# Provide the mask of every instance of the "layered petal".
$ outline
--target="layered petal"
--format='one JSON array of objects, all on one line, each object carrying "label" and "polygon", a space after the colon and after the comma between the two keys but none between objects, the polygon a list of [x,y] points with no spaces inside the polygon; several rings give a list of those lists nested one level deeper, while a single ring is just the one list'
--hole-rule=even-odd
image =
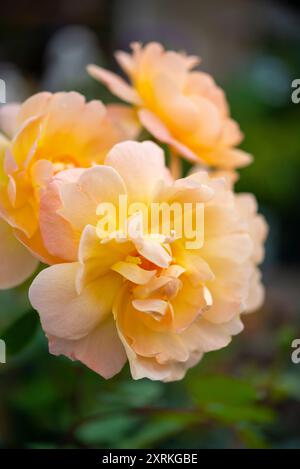
[{"label": "layered petal", "polygon": [[224,92],[215,82],[209,74],[192,69],[200,62],[196,57],[165,50],[159,43],[151,42],[143,46],[138,43],[132,44],[132,55],[119,51],[116,55],[118,62],[130,79],[131,85],[115,74],[94,65],[88,66],[88,71],[93,77],[106,85],[112,93],[127,102],[131,103],[137,108],[139,117],[144,127],[160,141],[169,145],[173,151],[193,162],[197,161],[210,166],[226,169],[231,169],[244,166],[251,162],[251,156],[235,147],[240,144],[243,137],[238,125],[230,116],[228,104]]},{"label": "layered petal", "polygon": [[6,289],[14,287],[23,282],[33,274],[36,269],[38,264],[38,260],[34,258],[24,246],[16,238],[12,229],[5,221],[0,219],[0,289]]},{"label": "layered petal", "polygon": [[[243,330],[240,314],[258,308],[264,298],[258,266],[263,257],[263,245],[267,230],[263,218],[257,214],[257,206],[254,198],[246,194],[235,195],[227,178],[201,171],[174,182],[166,173],[161,150],[153,143],[123,142],[114,147],[108,155],[104,166],[97,166],[84,170],[69,170],[54,176],[41,197],[42,232],[50,251],[73,262],[52,266],[38,275],[30,290],[30,298],[33,305],[39,312],[43,328],[48,336],[51,352],[79,360],[104,377],[111,377],[122,368],[126,355],[134,379],[147,378],[166,381],[181,379],[189,368],[197,363],[204,354],[227,346],[235,335]],[[190,214],[195,232],[202,231],[202,243],[196,246],[187,243],[190,239],[178,222],[186,222],[181,212],[166,210],[162,216],[169,219],[171,230],[168,234],[159,218],[144,231],[143,216],[147,214],[154,218],[153,203],[166,204],[169,209],[174,204]],[[108,204],[112,210],[106,220],[105,231],[101,224],[103,212],[101,203]],[[162,51],[156,47],[149,51],[148,59],[150,64]],[[218,101],[221,97],[216,94],[215,99],[222,113],[227,112]],[[199,227],[198,204],[200,204],[203,216]],[[42,180],[47,172],[41,169],[37,178]],[[119,217],[122,211],[125,217],[122,229]],[[124,196],[129,206],[123,207]],[[69,241],[60,243],[60,237]]]},{"label": "layered petal", "polygon": [[[75,184],[81,169],[103,163],[108,152],[114,144],[129,138],[136,138],[140,128],[135,112],[126,106],[112,105],[107,108],[99,101],[86,102],[83,96],[75,92],[53,94],[45,92],[32,96],[21,105],[8,105],[1,108],[0,119],[0,126],[8,138],[1,134],[0,139],[1,170],[0,175],[0,211],[2,216],[14,229],[15,234],[34,256],[49,264],[64,261],[76,261],[81,230],[85,225],[87,219],[96,218],[96,211],[93,205],[87,213],[83,210],[84,218],[79,228],[74,221],[74,227],[58,210],[67,211],[68,203],[76,203],[77,199],[81,202],[76,216],[72,220],[80,218],[79,212],[84,206],[84,196],[80,197]],[[87,189],[85,193],[89,205],[91,197],[106,197],[109,190],[109,184],[105,184],[105,174],[97,176],[92,173],[87,175],[88,181],[81,181],[83,191]],[[98,181],[106,189],[106,193],[99,193],[97,186]],[[70,182],[63,195],[60,191],[61,185]],[[113,186],[110,193],[116,191]],[[114,171],[106,167],[106,171]],[[120,176],[114,175],[121,180]]]},{"label": "layered petal", "polygon": [[49,339],[49,349],[51,354],[58,355],[64,355],[71,359],[80,361],[95,372],[108,379],[120,372],[127,360],[125,350],[118,336],[115,324],[112,318],[108,316],[98,327],[94,329],[86,336],[78,340],[68,340],[50,336]]},{"label": "layered petal", "polygon": [[34,308],[38,310],[43,328],[47,334],[64,339],[79,339],[86,336],[95,327],[110,314],[115,292],[118,287],[118,282],[115,274],[112,273],[101,278],[101,288],[97,280],[85,286],[79,294],[76,289],[76,278],[78,273],[79,263],[66,263],[52,266],[42,271],[33,282],[30,288],[29,294],[30,300]]}]

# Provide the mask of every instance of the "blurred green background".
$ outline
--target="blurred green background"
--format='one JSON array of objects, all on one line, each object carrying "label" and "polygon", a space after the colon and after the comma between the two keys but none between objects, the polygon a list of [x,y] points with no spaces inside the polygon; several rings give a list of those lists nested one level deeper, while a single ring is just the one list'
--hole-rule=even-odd
[{"label": "blurred green background", "polygon": [[32,0],[12,1],[1,4],[0,31],[0,78],[7,82],[7,101],[23,100],[38,90],[76,89],[91,98],[111,99],[106,90],[87,76],[84,65],[94,62],[116,69],[111,53],[117,48],[127,49],[131,40],[156,40],[173,49],[184,49],[203,58],[202,68],[211,73],[226,90],[234,118],[238,120],[245,134],[243,148],[255,156],[254,164],[242,172],[236,190],[254,192],[270,225],[266,259],[263,269],[267,292],[265,304],[261,310],[245,318],[245,329],[226,349],[208,354],[181,382],[166,384],[145,380],[132,382],[127,366],[114,380],[106,381],[79,364],[49,355],[36,313],[31,310],[27,297],[28,284],[0,294],[0,337],[7,342],[7,363],[0,366],[0,447],[63,448],[300,448],[300,366],[291,362],[292,340],[300,337],[300,255],[299,244],[300,212],[299,207],[300,167],[300,106],[291,102],[291,80],[300,77],[300,11],[296,1],[220,0],[199,1],[161,0],[126,0],[44,1],[39,4]]}]

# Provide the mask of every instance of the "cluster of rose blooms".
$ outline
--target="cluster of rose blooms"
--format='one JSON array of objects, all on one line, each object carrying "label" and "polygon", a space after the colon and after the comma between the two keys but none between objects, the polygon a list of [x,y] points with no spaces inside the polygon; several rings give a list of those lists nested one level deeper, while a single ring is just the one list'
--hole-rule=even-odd
[{"label": "cluster of rose blooms", "polygon": [[[145,377],[155,380],[170,381],[181,379],[189,368],[198,363],[204,353],[225,347],[244,328],[240,316],[257,308],[262,304],[264,294],[258,267],[263,258],[267,228],[263,217],[257,214],[256,200],[252,194],[235,194],[236,168],[248,165],[251,156],[237,148],[243,137],[238,125],[231,117],[224,93],[207,73],[196,70],[197,57],[165,50],[155,42],[144,46],[134,43],[132,53],[118,52],[115,56],[130,82],[95,65],[88,66],[89,73],[107,86],[111,92],[126,103],[105,105],[99,99],[88,102],[78,92],[38,93],[21,104],[7,104],[0,109],[0,289],[16,287],[33,274],[40,262],[48,265],[35,278],[29,290],[30,303],[39,313],[42,327],[48,339],[50,352],[80,361],[107,379],[119,372],[128,360],[134,380]],[[120,242],[112,232],[107,243],[97,237],[97,205],[103,201],[118,205],[119,194],[126,194],[129,201],[150,204],[154,201],[171,203],[200,202],[204,205],[205,243],[198,249],[187,249],[183,238],[171,241],[163,237],[136,239],[130,236]],[[180,172],[182,157],[195,164],[188,176],[182,178]],[[170,170],[166,165],[162,144],[167,145],[171,157]],[[140,141],[146,130],[149,135],[148,141]]]}]

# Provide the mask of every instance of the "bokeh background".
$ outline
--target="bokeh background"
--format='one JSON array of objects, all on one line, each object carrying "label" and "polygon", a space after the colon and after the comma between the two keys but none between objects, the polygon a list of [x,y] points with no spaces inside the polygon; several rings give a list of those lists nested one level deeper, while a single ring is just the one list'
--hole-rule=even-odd
[{"label": "bokeh background", "polygon": [[117,48],[128,49],[129,42],[156,40],[173,49],[182,49],[202,57],[202,69],[211,73],[227,93],[233,115],[246,135],[242,147],[255,156],[255,163],[242,171],[236,190],[254,192],[270,225],[266,257],[263,268],[267,294],[262,310],[245,318],[245,331],[237,337],[227,349],[211,353],[179,383],[164,384],[145,380],[133,382],[126,367],[118,377],[107,382],[77,363],[49,355],[36,313],[31,310],[27,297],[27,285],[0,294],[0,337],[7,341],[7,363],[0,366],[0,447],[53,448],[246,448],[269,447],[300,448],[300,366],[291,362],[291,340],[300,337],[300,244],[299,239],[300,217],[299,203],[300,171],[300,106],[291,102],[291,80],[300,77],[300,10],[296,1],[218,0],[105,0],[19,1],[1,2],[0,27],[0,77],[7,82],[7,101],[19,101],[40,90],[79,90],[89,98],[113,99],[104,88],[90,78],[85,71],[86,63],[94,62],[117,70],[112,53]]}]

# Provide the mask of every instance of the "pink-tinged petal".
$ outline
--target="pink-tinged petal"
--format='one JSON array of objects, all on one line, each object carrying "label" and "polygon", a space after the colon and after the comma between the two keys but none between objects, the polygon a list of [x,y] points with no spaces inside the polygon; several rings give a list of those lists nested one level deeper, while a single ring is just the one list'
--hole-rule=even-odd
[{"label": "pink-tinged petal", "polygon": [[231,336],[237,335],[238,334],[243,331],[244,327],[244,326],[239,316],[238,316],[236,317],[235,317],[230,321],[226,323],[222,324],[220,324],[220,326],[225,333]]},{"label": "pink-tinged petal", "polygon": [[29,297],[33,306],[39,313],[43,329],[48,334],[61,338],[74,340],[79,339],[85,336],[95,328],[101,321],[107,317],[111,310],[115,294],[114,282],[115,280],[115,274],[110,274],[101,278],[101,282],[98,280],[87,285],[83,288],[80,294],[76,291],[76,280],[79,264],[77,263],[70,263],[66,264],[60,264],[52,266],[42,271],[33,282],[29,291]]},{"label": "pink-tinged petal", "polygon": [[[164,381],[169,381],[171,374],[171,369],[170,365],[160,365],[155,359],[146,357],[142,357],[138,356],[130,346],[120,331],[118,331],[121,340],[126,351],[129,362],[131,374],[133,379],[136,380],[147,378],[151,380]],[[178,379],[182,378],[181,374]]]},{"label": "pink-tinged petal", "polygon": [[47,160],[38,160],[37,162],[33,164],[31,168],[31,172],[32,182],[35,189],[39,189],[47,185],[51,180],[53,176],[53,166],[51,162]]},{"label": "pink-tinged petal", "polygon": [[87,68],[88,73],[94,78],[102,83],[107,86],[110,91],[115,95],[127,102],[137,105],[141,103],[140,97],[134,89],[121,78],[117,75],[113,73],[95,65],[89,65]]},{"label": "pink-tinged petal", "polygon": [[208,283],[213,299],[213,304],[211,308],[203,313],[203,317],[209,321],[218,324],[222,324],[231,320],[245,310],[245,305],[251,276],[253,272],[253,267],[250,261],[243,263],[235,263],[234,260],[226,260],[221,258],[212,260],[211,261],[211,267],[215,274],[215,280]]},{"label": "pink-tinged petal", "polygon": [[47,112],[49,107],[49,104],[51,100],[52,94],[48,92],[41,92],[32,96],[25,101],[22,105],[18,114],[18,126],[22,125],[26,121],[31,118],[35,116],[39,116]]},{"label": "pink-tinged petal", "polygon": [[202,184],[196,181],[189,177],[184,177],[186,178],[178,179],[169,187],[162,193],[162,198],[170,203],[174,202],[185,203],[191,202],[198,203],[196,202],[203,203],[208,202],[214,196],[214,192],[213,188],[205,184]]},{"label": "pink-tinged petal", "polygon": [[117,61],[122,68],[126,73],[128,76],[133,77],[135,70],[135,62],[133,56],[128,53],[122,51],[118,51],[115,53],[115,57]]},{"label": "pink-tinged petal", "polygon": [[254,271],[251,277],[248,295],[247,296],[244,313],[251,313],[261,307],[264,301],[265,295],[265,291],[264,287],[261,282],[261,274],[258,269],[254,269]]},{"label": "pink-tinged petal", "polygon": [[259,264],[263,260],[264,256],[264,243],[267,237],[268,233],[268,226],[263,216],[258,214],[257,213],[257,202],[255,198],[252,194],[245,194],[237,194],[235,198],[238,210],[242,219],[248,224],[249,228],[249,232],[252,240],[253,240],[254,246],[252,257],[255,263]]},{"label": "pink-tinged petal", "polygon": [[229,259],[236,263],[241,264],[248,260],[252,254],[253,248],[253,243],[250,237],[247,233],[234,233],[234,234],[222,236],[218,238],[206,239],[204,246],[205,257],[210,258]]},{"label": "pink-tinged petal", "polygon": [[119,196],[126,194],[126,188],[122,179],[115,169],[107,166],[95,166],[85,170],[76,183],[66,184],[61,186],[60,191],[62,202],[62,208],[58,211],[62,216],[72,224],[75,229],[82,230],[88,224],[92,224],[96,225],[100,218],[99,213],[97,216],[97,208],[100,203],[110,203],[118,207],[119,200]]},{"label": "pink-tinged petal", "polygon": [[39,220],[42,239],[47,250],[51,255],[67,261],[75,261],[77,258],[77,254],[80,236],[80,231],[75,229],[67,220],[60,216],[58,212],[62,205],[60,194],[60,186],[65,183],[70,183],[78,178],[83,170],[67,170],[59,173],[40,193],[40,205]]},{"label": "pink-tinged petal", "polygon": [[141,130],[141,125],[138,119],[137,112],[132,108],[128,106],[120,104],[108,104],[106,110],[107,108],[107,115],[112,121],[115,126],[119,129],[124,141],[125,140],[136,140]]},{"label": "pink-tinged petal", "polygon": [[244,299],[231,299],[225,296],[225,297],[216,290],[214,291],[212,287],[211,289],[213,297],[213,304],[211,308],[203,313],[203,318],[207,319],[210,322],[216,324],[222,324],[231,321],[236,315],[241,314],[244,309]]},{"label": "pink-tinged petal", "polygon": [[232,119],[228,118],[229,119],[226,119],[223,125],[222,136],[221,134],[220,142],[225,146],[235,146],[240,144],[243,139],[244,136],[237,122]]},{"label": "pink-tinged petal", "polygon": [[[198,126],[195,132],[191,137],[191,142],[197,146],[200,142],[206,142],[203,144],[204,148],[216,144],[221,134],[222,130],[222,126],[223,122],[219,111],[217,107],[210,100],[205,97],[199,96],[195,96],[192,101],[193,101],[198,110],[197,122]],[[201,149],[201,143],[200,146]]]},{"label": "pink-tinged petal", "polygon": [[189,357],[185,362],[177,362],[175,361],[164,364],[159,363],[155,358],[139,356],[130,346],[118,328],[118,333],[126,351],[130,366],[131,373],[134,380],[146,378],[157,381],[167,382],[181,380],[188,369],[196,364],[203,356],[203,352],[199,351],[192,352]]},{"label": "pink-tinged petal", "polygon": [[211,177],[216,178],[222,178],[225,180],[226,184],[226,188],[229,189],[233,190],[234,188],[235,183],[238,181],[240,176],[238,172],[233,170],[216,170],[211,172]]},{"label": "pink-tinged petal", "polygon": [[218,325],[213,324],[203,318],[201,318],[182,333],[183,340],[187,342],[191,348],[199,349],[203,352],[208,352],[220,349],[227,346],[231,341],[231,335],[224,329]]},{"label": "pink-tinged petal", "polygon": [[0,107],[0,130],[4,132],[4,133],[7,137],[12,138],[17,131],[17,117],[20,110],[20,104],[16,103],[11,103]]},{"label": "pink-tinged petal", "polygon": [[167,117],[170,127],[183,132],[191,133],[197,131],[198,116],[199,112],[197,106],[192,100],[182,94],[177,82],[178,78],[167,76],[168,75],[158,73],[153,79],[153,91],[156,103],[159,103],[159,107],[163,109]]},{"label": "pink-tinged petal", "polygon": [[15,236],[12,229],[5,221],[0,219],[0,289],[6,289],[14,287],[22,283],[33,274],[38,264],[38,260],[32,256],[28,250],[21,244]]},{"label": "pink-tinged petal", "polygon": [[69,340],[61,339],[51,336],[49,338],[49,349],[51,354],[58,355],[65,355],[73,360],[78,360],[97,373],[106,379],[108,379],[120,372],[127,360],[127,357],[123,346],[119,338],[113,318],[110,316],[102,322],[85,337],[78,340]]},{"label": "pink-tinged petal", "polygon": [[7,148],[5,152],[3,166],[4,164],[4,170],[7,174],[11,174],[18,170],[18,166],[9,148]]},{"label": "pink-tinged petal", "polygon": [[206,286],[202,286],[200,282],[195,286],[190,282],[188,277],[185,278],[181,277],[182,281],[182,287],[175,298],[172,300],[172,304],[174,312],[173,325],[175,331],[179,333],[187,328],[207,310],[211,307],[213,301],[210,293]]},{"label": "pink-tinged petal", "polygon": [[41,234],[40,230],[36,230],[29,238],[27,234],[17,228],[14,228],[14,232],[16,237],[28,250],[33,256],[43,263],[51,265],[51,264],[55,264],[61,262],[61,259],[55,256],[50,254],[46,248],[43,240]]},{"label": "pink-tinged petal", "polygon": [[156,117],[152,112],[145,109],[141,109],[138,113],[140,119],[143,126],[156,138],[160,141],[169,145],[180,155],[185,157],[193,163],[197,162],[199,163],[200,159],[195,153],[186,146],[174,138],[171,134],[168,129],[161,120]]},{"label": "pink-tinged petal", "polygon": [[204,96],[212,102],[218,109],[223,117],[227,116],[229,111],[228,106],[225,95],[223,90],[217,86],[212,76],[204,72],[198,71],[194,71],[188,75],[186,86],[186,91],[189,95],[194,96]]},{"label": "pink-tinged petal", "polygon": [[107,156],[105,163],[115,169],[123,179],[127,189],[129,200],[128,202],[146,202],[151,201],[156,187],[160,180],[165,181],[167,175],[164,160],[164,155],[162,150],[159,146],[152,142],[148,141],[140,143],[138,142],[129,141],[120,143],[114,146]]},{"label": "pink-tinged petal", "polygon": [[160,60],[163,56],[164,50],[161,44],[155,42],[151,42],[146,44],[143,49],[136,43],[135,45],[132,45],[135,53],[138,57],[138,72],[140,80],[146,80],[153,77],[153,74],[156,70],[156,65],[161,63]]}]

